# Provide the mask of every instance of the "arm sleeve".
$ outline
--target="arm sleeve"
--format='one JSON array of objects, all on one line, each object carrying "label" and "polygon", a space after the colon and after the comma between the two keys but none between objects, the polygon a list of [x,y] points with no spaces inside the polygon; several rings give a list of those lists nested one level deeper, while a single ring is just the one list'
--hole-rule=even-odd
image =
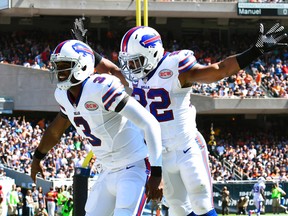
[{"label": "arm sleeve", "polygon": [[102,56],[93,50],[95,58],[94,68],[95,67],[100,63],[100,62],[102,58]]},{"label": "arm sleeve", "polygon": [[197,62],[197,61],[194,55],[194,52],[190,50],[181,50],[178,54],[179,61],[178,65],[178,69],[179,73],[183,73],[190,70]]},{"label": "arm sleeve", "polygon": [[147,145],[149,154],[149,158],[151,166],[158,166],[162,167],[162,151],[161,134],[161,130],[159,122],[155,119],[155,117],[151,114],[134,99],[130,97],[129,96],[127,103],[119,113],[120,114],[124,116],[130,120],[137,126],[144,131],[145,140]]}]

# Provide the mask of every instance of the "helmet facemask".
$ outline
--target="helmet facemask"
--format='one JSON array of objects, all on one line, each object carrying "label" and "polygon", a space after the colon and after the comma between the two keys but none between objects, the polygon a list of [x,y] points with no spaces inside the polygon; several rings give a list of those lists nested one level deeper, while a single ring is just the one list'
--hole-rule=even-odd
[{"label": "helmet facemask", "polygon": [[161,38],[157,31],[149,27],[141,26],[143,27],[135,27],[131,29],[126,33],[122,39],[120,49],[119,55],[119,59],[121,71],[125,78],[131,81],[136,81],[145,77],[156,68],[159,62],[163,58],[164,50]]},{"label": "helmet facemask", "polygon": [[[74,86],[79,84],[84,80],[77,80],[74,75],[75,71],[78,71],[76,67],[81,65],[79,61],[80,60],[71,59],[71,61],[67,61],[67,59],[66,57],[63,61],[59,60],[59,57],[58,58],[59,61],[53,61],[51,58],[52,67],[52,71],[50,71],[50,79],[52,83],[56,78],[58,88],[62,90],[67,90],[72,86]],[[66,79],[61,79],[61,77],[65,76],[65,72],[69,72],[68,71],[70,72]]]},{"label": "helmet facemask", "polygon": [[131,80],[129,81],[137,80],[141,79],[148,75],[151,70],[151,65],[148,64],[148,58],[140,54],[136,55],[130,55],[130,56],[126,53],[122,53],[119,58],[120,66],[122,72],[126,79]]},{"label": "helmet facemask", "polygon": [[53,84],[54,78],[55,80],[56,78],[58,87],[63,90],[67,90],[72,86],[76,84],[75,79],[74,77],[73,82],[71,82],[71,80],[73,76],[72,70],[73,70],[76,64],[72,60],[71,62],[65,61],[60,61],[58,62],[52,62],[52,70],[50,73],[50,79]]},{"label": "helmet facemask", "polygon": [[57,82],[57,87],[62,90],[67,90],[71,87],[79,84],[88,78],[94,71],[94,54],[91,48],[87,45],[80,41],[74,40],[70,40],[63,42],[57,46],[55,50],[51,56],[50,61],[53,67],[50,73],[50,78],[52,83],[56,78]]}]

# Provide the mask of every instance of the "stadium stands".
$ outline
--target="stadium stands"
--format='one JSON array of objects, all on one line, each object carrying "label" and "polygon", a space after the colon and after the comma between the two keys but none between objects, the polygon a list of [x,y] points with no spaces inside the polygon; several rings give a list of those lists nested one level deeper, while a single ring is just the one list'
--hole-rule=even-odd
[{"label": "stadium stands", "polygon": [[[222,127],[217,129],[216,142],[218,146],[209,146],[210,150],[210,165],[212,172],[213,181],[234,180],[250,180],[257,179],[258,176],[266,176],[266,179],[288,181],[288,137],[284,130],[277,133],[274,131],[265,131],[261,128],[248,130],[240,125],[235,129]],[[29,174],[30,166],[32,155],[49,121],[44,119],[45,123],[41,128],[41,121],[31,123],[22,117],[6,117],[4,116],[0,118],[0,163],[15,170]],[[90,149],[88,141],[78,136],[72,128],[68,133],[64,134],[59,143],[48,155],[44,163],[46,177],[51,179],[72,178],[75,166],[80,166]],[[93,166],[92,172],[92,176],[98,173],[101,167]],[[96,159],[95,155],[90,165],[92,166]]]}]

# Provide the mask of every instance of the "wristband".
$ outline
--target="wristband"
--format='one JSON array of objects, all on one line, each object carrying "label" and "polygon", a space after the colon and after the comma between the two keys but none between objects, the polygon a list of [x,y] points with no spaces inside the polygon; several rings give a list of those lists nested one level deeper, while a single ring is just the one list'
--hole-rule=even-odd
[{"label": "wristband", "polygon": [[249,65],[253,60],[262,55],[262,53],[257,47],[253,46],[247,50],[237,55],[236,56],[237,61],[240,68],[241,69],[242,69]]},{"label": "wristband", "polygon": [[46,153],[44,154],[39,151],[38,148],[38,146],[35,151],[33,156],[37,159],[41,160],[48,154]]},{"label": "wristband", "polygon": [[151,176],[158,177],[162,177],[162,167],[151,166]]}]

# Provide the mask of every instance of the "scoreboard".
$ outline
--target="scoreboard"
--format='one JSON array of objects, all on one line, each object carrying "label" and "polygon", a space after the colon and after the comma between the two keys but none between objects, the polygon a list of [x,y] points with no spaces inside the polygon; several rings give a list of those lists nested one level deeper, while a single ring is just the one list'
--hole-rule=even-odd
[{"label": "scoreboard", "polygon": [[238,3],[237,6],[237,12],[239,16],[287,16],[288,19],[288,3]]}]

